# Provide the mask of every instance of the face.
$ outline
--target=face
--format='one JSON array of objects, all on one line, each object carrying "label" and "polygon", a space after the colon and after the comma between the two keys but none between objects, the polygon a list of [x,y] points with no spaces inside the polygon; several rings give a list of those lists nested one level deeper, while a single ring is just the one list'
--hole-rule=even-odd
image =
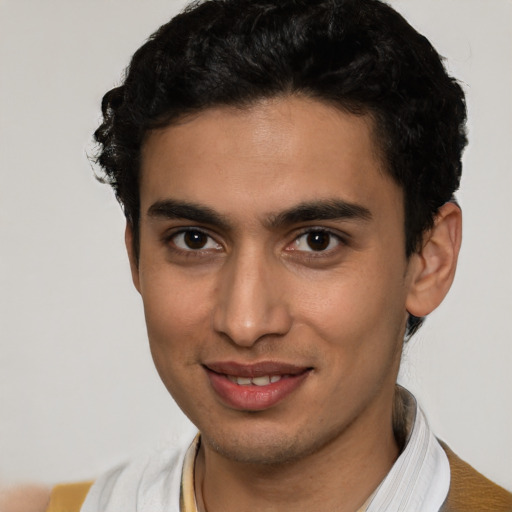
[{"label": "face", "polygon": [[139,264],[131,263],[135,284],[143,299],[151,350],[158,372],[170,393],[202,433],[205,442],[225,456],[238,461],[279,462],[301,458],[333,443],[356,443],[390,425],[392,396],[399,364],[410,278],[405,252],[402,191],[383,170],[368,118],[353,116],[313,100],[298,98],[267,99],[247,109],[214,108],[150,134],[143,148]]}]

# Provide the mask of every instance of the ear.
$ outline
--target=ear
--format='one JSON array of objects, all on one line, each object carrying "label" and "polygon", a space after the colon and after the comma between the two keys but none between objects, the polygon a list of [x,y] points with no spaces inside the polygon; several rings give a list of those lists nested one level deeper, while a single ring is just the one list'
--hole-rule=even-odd
[{"label": "ear", "polygon": [[427,232],[424,237],[421,250],[411,256],[410,269],[410,285],[406,303],[406,310],[414,316],[421,317],[428,315],[440,304],[448,292],[454,279],[462,235],[462,215],[459,206],[452,202],[448,202],[439,209],[432,229]]},{"label": "ear", "polygon": [[132,277],[133,284],[140,294],[139,266],[138,260],[138,256],[135,252],[133,227],[131,223],[127,221],[125,229],[125,244],[128,255]]}]

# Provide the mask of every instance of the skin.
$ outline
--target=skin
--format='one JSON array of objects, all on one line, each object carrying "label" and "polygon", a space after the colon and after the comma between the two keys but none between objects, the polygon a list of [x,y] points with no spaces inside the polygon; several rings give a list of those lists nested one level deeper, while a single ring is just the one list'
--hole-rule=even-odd
[{"label": "skin", "polygon": [[[172,396],[201,431],[202,443],[196,466],[196,490],[200,502],[209,512],[237,510],[295,511],[320,509],[341,511],[358,509],[385,476],[398,454],[391,423],[392,401],[408,312],[423,317],[441,302],[453,279],[460,240],[460,210],[453,204],[443,206],[419,253],[405,258],[403,191],[386,173],[374,139],[371,119],[348,114],[316,101],[293,96],[262,101],[244,110],[225,107],[211,109],[150,134],[144,146],[141,173],[140,252],[137,259],[132,251],[132,231],[128,225],[126,235],[134,283],[142,296],[152,354],[160,376]],[[308,370],[300,385],[276,404],[258,411],[239,410],[226,403],[213,388],[206,368],[217,361],[233,361],[243,365],[265,361],[298,365]],[[304,218],[288,215],[302,205],[328,205],[334,202],[348,204],[360,213],[329,218]],[[183,203],[196,208],[184,210]]]}]

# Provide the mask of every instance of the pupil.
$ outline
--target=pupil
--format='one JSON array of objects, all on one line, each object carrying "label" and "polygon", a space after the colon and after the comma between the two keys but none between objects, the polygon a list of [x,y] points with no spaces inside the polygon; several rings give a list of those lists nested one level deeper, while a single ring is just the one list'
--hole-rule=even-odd
[{"label": "pupil", "polygon": [[196,231],[187,231],[184,235],[184,240],[187,246],[192,249],[201,249],[206,245],[207,239],[206,235],[200,232]]},{"label": "pupil", "polygon": [[328,246],[330,242],[330,234],[323,232],[314,232],[307,235],[307,242],[310,248],[315,251],[320,251],[325,250]]}]

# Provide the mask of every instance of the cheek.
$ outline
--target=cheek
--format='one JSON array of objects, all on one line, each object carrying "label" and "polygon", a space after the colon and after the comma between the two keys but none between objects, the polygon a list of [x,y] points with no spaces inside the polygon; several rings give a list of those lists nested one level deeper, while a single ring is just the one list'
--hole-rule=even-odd
[{"label": "cheek", "polygon": [[201,343],[207,340],[207,328],[209,324],[208,290],[198,283],[192,284],[181,279],[176,275],[167,275],[161,272],[156,271],[144,276],[142,291],[145,315],[151,351],[157,368],[161,374],[171,367],[175,370],[180,367],[189,366],[197,359],[195,355]]},{"label": "cheek", "polygon": [[320,337],[338,348],[341,361],[352,360],[361,356],[368,357],[368,352],[372,350],[383,357],[387,352],[394,351],[397,342],[401,342],[400,335],[400,327],[406,318],[405,303],[405,287],[401,273],[377,265],[378,272],[367,272],[356,269],[345,269],[337,275],[332,276],[327,280],[317,282],[315,287],[310,287],[307,294],[302,293],[301,308],[303,321],[316,331]]}]

